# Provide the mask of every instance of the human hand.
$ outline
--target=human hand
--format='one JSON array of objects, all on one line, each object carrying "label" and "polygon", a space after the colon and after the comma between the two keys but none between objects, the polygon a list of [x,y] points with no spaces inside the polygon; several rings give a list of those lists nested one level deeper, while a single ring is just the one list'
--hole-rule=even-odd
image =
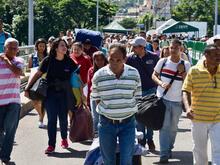
[{"label": "human hand", "polygon": [[4,55],[0,55],[0,59],[6,63],[7,64],[11,64],[10,60]]},{"label": "human hand", "polygon": [[29,92],[27,91],[28,90],[24,91],[24,96],[28,98],[30,98]]},{"label": "human hand", "polygon": [[190,109],[186,110],[186,114],[187,118],[192,119],[190,120],[194,119],[194,116],[193,111],[190,107]]},{"label": "human hand", "polygon": [[171,85],[164,82],[161,82],[160,86],[165,89],[169,89],[171,86]]}]

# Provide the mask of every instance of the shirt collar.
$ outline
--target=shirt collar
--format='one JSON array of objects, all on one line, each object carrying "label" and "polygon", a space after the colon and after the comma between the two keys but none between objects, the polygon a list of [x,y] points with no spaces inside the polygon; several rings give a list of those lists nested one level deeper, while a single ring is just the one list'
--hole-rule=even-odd
[{"label": "shirt collar", "polygon": [[[127,64],[124,64],[124,70],[121,76],[119,77],[124,77],[128,75],[128,68]],[[107,66],[107,73],[110,75],[115,76],[115,73],[113,73],[108,64]]]},{"label": "shirt collar", "polygon": [[[204,58],[200,64],[197,64],[199,69],[202,71],[206,71],[210,74],[205,66],[204,61],[205,63],[205,59]],[[220,73],[220,66],[218,66],[216,74],[219,73]]]}]

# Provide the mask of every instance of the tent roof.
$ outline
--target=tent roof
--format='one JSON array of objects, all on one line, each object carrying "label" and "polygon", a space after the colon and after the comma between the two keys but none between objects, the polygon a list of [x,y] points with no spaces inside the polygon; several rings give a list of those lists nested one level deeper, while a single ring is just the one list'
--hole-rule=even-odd
[{"label": "tent roof", "polygon": [[187,24],[180,21],[181,22],[177,22],[162,30],[162,33],[172,33],[187,32],[192,32],[199,31],[199,29],[193,26]]},{"label": "tent roof", "polygon": [[175,20],[171,18],[171,19],[168,20],[156,29],[156,31],[158,34],[162,33],[163,29],[164,29],[170,26],[171,25],[172,25],[178,21],[175,21]]},{"label": "tent roof", "polygon": [[126,33],[127,31],[127,29],[126,29],[122,26],[116,21],[114,21],[112,22],[103,28],[103,32],[118,33]]}]

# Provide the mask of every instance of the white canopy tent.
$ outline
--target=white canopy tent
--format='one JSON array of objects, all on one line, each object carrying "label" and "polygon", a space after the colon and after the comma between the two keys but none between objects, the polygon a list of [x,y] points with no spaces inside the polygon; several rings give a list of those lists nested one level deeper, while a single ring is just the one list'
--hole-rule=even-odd
[{"label": "white canopy tent", "polygon": [[157,34],[162,34],[162,31],[166,28],[178,22],[176,21],[175,20],[171,18],[172,19],[170,19],[157,28],[156,31]]}]

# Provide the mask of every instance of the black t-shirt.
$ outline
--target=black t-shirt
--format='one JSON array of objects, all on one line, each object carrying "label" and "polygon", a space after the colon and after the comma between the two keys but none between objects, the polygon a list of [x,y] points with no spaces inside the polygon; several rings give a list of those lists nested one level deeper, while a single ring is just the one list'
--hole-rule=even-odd
[{"label": "black t-shirt", "polygon": [[[39,68],[40,71],[44,73],[46,73],[47,72],[47,81],[50,85],[51,84],[57,81],[66,81],[66,80],[70,81],[70,77],[72,72],[74,72],[77,68],[78,67],[72,59],[68,57],[66,57],[62,60],[60,61],[54,58],[47,56],[49,57],[44,58],[44,59],[41,64]],[[49,68],[48,73],[47,71],[48,67],[49,64]]]}]

